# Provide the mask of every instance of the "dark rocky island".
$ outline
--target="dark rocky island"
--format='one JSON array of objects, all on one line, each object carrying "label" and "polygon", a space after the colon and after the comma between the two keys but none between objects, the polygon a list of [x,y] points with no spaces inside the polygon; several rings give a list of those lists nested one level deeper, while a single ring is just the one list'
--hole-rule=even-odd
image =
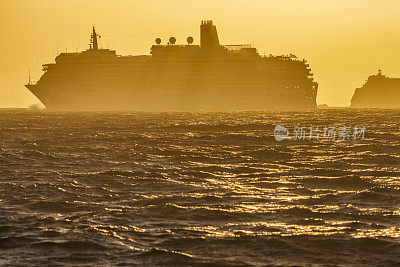
[{"label": "dark rocky island", "polygon": [[362,108],[400,108],[400,78],[389,78],[382,74],[381,70],[379,70],[377,75],[373,75],[369,77],[366,83],[360,88],[356,89],[351,101],[351,107]]}]

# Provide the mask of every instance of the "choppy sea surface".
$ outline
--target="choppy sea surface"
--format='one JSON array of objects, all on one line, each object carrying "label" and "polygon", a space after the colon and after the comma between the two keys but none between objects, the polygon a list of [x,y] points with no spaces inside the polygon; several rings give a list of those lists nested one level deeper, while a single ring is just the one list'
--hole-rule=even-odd
[{"label": "choppy sea surface", "polygon": [[[58,113],[22,110],[0,110],[0,265],[116,265],[181,266],[224,265],[228,266],[293,265],[340,265],[391,266],[400,264],[400,110],[325,109],[314,111],[235,112],[166,112]],[[279,124],[291,129],[296,126],[365,126],[365,140],[296,140],[292,138],[279,142],[274,139],[274,127]]]}]

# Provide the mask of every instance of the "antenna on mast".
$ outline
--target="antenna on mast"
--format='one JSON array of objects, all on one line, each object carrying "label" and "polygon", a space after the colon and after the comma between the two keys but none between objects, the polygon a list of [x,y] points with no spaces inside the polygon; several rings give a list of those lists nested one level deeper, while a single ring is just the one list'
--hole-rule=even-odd
[{"label": "antenna on mast", "polygon": [[31,85],[31,78],[30,69],[29,67],[29,71],[28,74],[29,72],[28,77],[28,84]]}]

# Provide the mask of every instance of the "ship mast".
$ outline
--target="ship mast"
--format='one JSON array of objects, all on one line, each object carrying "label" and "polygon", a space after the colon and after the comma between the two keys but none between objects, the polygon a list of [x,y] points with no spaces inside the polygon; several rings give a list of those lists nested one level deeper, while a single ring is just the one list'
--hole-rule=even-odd
[{"label": "ship mast", "polygon": [[98,41],[97,37],[101,38],[101,36],[96,33],[94,25],[93,28],[91,36],[91,40],[90,49],[97,50],[98,50]]}]

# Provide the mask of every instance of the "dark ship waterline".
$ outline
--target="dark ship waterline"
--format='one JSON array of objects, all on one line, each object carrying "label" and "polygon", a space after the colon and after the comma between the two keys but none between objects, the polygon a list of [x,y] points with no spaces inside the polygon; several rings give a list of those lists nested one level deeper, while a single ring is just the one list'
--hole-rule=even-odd
[{"label": "dark ship waterline", "polygon": [[25,85],[48,109],[55,110],[176,110],[195,109],[230,110],[299,109],[316,109],[317,84],[306,61],[298,59],[294,56],[260,56],[255,48],[250,45],[220,45],[215,25],[210,21],[203,21],[200,28],[201,33],[200,45],[193,45],[193,38],[189,37],[187,45],[176,45],[175,38],[171,37],[167,45],[161,45],[161,40],[157,37],[156,44],[151,47],[151,55],[127,56],[118,56],[114,50],[98,48],[97,34],[93,28],[90,49],[79,53],[62,53],[56,57],[55,63],[43,65],[44,74],[36,84]]}]

